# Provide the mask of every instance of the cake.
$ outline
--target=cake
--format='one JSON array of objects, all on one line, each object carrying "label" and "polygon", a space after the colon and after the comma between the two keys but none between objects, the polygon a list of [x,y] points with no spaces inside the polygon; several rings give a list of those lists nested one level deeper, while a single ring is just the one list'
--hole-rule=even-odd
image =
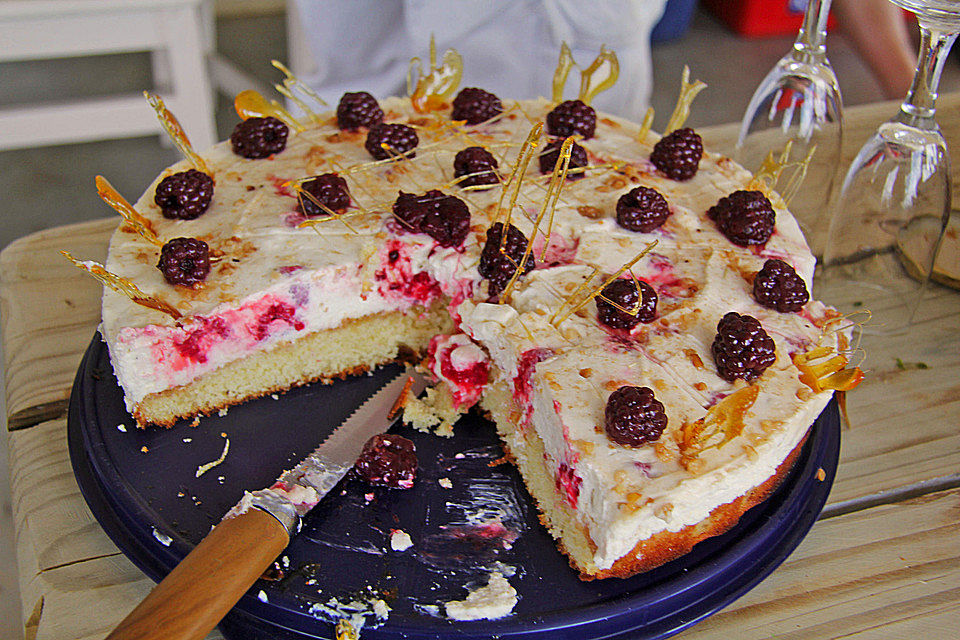
[{"label": "cake", "polygon": [[849,338],[837,313],[806,296],[815,262],[793,217],[776,192],[728,158],[704,151],[696,132],[680,127],[661,137],[634,123],[595,111],[580,100],[505,101],[472,87],[451,101],[391,98],[378,103],[366,94],[346,94],[335,112],[289,125],[265,114],[243,120],[230,140],[164,171],[135,204],[111,240],[106,270],[125,293],[105,288],[101,330],[128,408],[141,426],[165,426],[298,385],[355,375],[397,360],[420,362],[437,380],[426,399],[407,403],[405,420],[449,435],[458,416],[474,407],[491,418],[542,514],[542,521],[584,579],[633,575],[686,553],[700,539],[727,530],[745,510],[768,495],[789,469],[813,423],[836,389],[850,388],[860,372],[845,367]]}]

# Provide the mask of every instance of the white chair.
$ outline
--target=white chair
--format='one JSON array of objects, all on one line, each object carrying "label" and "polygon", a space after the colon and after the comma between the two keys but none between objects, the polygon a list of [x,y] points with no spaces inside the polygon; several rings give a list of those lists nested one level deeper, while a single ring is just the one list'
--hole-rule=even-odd
[{"label": "white chair", "polygon": [[[207,55],[212,48],[213,32],[209,7],[201,0],[0,0],[0,62],[8,62],[149,51],[152,56],[155,86],[148,89],[161,94],[168,107],[178,117],[196,149],[205,149],[216,141],[212,87],[207,72]],[[159,122],[140,92],[134,94],[18,105],[0,109],[0,149],[8,149],[147,135],[160,132]]]}]

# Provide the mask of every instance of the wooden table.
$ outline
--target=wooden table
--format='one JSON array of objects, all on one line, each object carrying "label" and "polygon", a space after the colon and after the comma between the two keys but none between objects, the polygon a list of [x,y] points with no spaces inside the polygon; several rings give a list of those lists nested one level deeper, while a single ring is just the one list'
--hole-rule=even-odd
[{"label": "wooden table", "polygon": [[[721,612],[682,634],[683,639],[812,638],[944,638],[960,636],[960,329],[960,295],[942,292],[933,311],[908,336],[865,339],[867,379],[848,399],[851,424],[843,433],[840,467],[829,502],[819,522],[789,559],[759,586]],[[71,381],[99,321],[100,286],[55,254],[62,248],[85,258],[103,260],[115,218],[48,230],[19,240],[0,254],[0,298],[13,498],[20,580],[28,638],[102,638],[149,590],[153,583],[135,568],[108,539],[85,505],[73,476],[67,454],[65,413]],[[895,102],[848,110],[847,162],[877,124],[896,110]],[[941,124],[955,149],[960,148],[960,98],[959,94],[940,97]],[[729,150],[736,128],[728,126],[702,130],[708,148]]]}]

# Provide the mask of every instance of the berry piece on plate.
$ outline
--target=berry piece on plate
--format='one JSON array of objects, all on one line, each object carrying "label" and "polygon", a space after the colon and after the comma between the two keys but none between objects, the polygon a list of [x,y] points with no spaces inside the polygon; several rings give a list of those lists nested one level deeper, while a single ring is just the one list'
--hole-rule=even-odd
[{"label": "berry piece on plate", "polygon": [[157,186],[154,197],[155,203],[160,207],[163,216],[170,219],[191,220],[196,218],[203,214],[209,206],[212,199],[214,188],[214,182],[210,176],[194,169],[190,169],[184,172],[179,172],[166,177]]},{"label": "berry piece on plate", "polygon": [[667,424],[667,417],[662,403],[656,399],[652,390],[648,387],[622,386],[609,395],[605,408],[605,432],[612,441],[623,446],[636,447],[658,440]]},{"label": "berry piece on plate", "polygon": [[502,104],[498,97],[494,94],[478,88],[463,88],[454,99],[452,105],[451,119],[466,121],[466,124],[473,125],[481,123],[497,116],[502,112]]},{"label": "berry piece on plate", "polygon": [[776,359],[774,342],[754,317],[729,311],[718,323],[716,336],[712,344],[712,352],[719,376],[731,383],[738,378],[749,382],[759,377]]},{"label": "berry piece on plate", "polygon": [[755,277],[753,283],[753,296],[760,305],[783,313],[799,311],[809,300],[809,293],[803,280],[791,265],[779,259],[768,259]]},{"label": "berry piece on plate", "polygon": [[[639,323],[648,323],[655,319],[658,300],[658,296],[654,288],[644,281],[635,281],[630,278],[620,278],[608,284],[596,298],[596,302],[599,322],[608,327],[618,329],[631,329]],[[635,315],[623,310],[636,311]]]},{"label": "berry piece on plate", "polygon": [[285,150],[289,127],[277,118],[269,117],[251,117],[237,124],[230,137],[232,148],[235,154],[248,159],[262,159]]},{"label": "berry piece on plate", "polygon": [[376,99],[367,92],[347,92],[341,97],[336,110],[338,128],[342,130],[356,130],[362,127],[368,128],[383,121],[384,114]]},{"label": "berry piece on plate", "polygon": [[546,115],[546,125],[547,133],[552,136],[565,137],[578,134],[588,139],[594,136],[596,124],[596,111],[591,107],[578,99],[562,102]]},{"label": "berry piece on plate", "polygon": [[656,143],[650,157],[652,163],[669,178],[678,181],[685,181],[694,177],[698,170],[703,151],[702,141],[699,135],[692,128],[682,128],[669,133]]},{"label": "berry piece on plate", "polygon": [[376,434],[367,441],[354,467],[356,474],[363,480],[372,485],[391,488],[408,489],[413,486],[418,464],[414,443],[409,439],[393,434]]},{"label": "berry piece on plate", "polygon": [[203,281],[210,271],[209,248],[205,241],[193,238],[180,237],[172,239],[163,245],[159,261],[157,265],[168,284],[191,286]]},{"label": "berry piece on plate", "polygon": [[620,197],[616,205],[616,215],[617,223],[622,227],[631,231],[647,233],[659,228],[666,220],[670,213],[669,205],[663,195],[654,189],[642,186],[638,186]]},{"label": "berry piece on plate", "polygon": [[733,243],[740,246],[759,245],[765,244],[772,234],[774,230],[776,216],[771,203],[762,192],[739,190],[721,199],[707,211],[708,217],[715,222],[718,229]]}]

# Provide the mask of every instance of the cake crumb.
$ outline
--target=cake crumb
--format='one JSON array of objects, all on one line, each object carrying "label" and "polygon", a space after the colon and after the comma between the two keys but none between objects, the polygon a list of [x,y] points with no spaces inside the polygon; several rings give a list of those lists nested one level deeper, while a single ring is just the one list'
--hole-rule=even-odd
[{"label": "cake crumb", "polygon": [[141,453],[147,453],[149,452],[149,448],[145,445],[140,448]]},{"label": "cake crumb", "polygon": [[182,442],[186,443],[190,443],[192,442],[192,438],[184,438],[183,437]]},{"label": "cake crumb", "polygon": [[438,484],[445,489],[451,489],[453,485],[451,480],[447,477],[443,477],[438,480]]},{"label": "cake crumb", "polygon": [[275,393],[272,393],[270,397],[275,400],[277,400],[279,399],[279,395]]},{"label": "cake crumb", "polygon": [[127,430],[126,425],[122,423],[117,425],[117,430],[121,432],[126,432]]},{"label": "cake crumb", "polygon": [[267,603],[268,601],[268,597],[264,590],[259,590],[257,597],[261,602]]},{"label": "cake crumb", "polygon": [[197,416],[191,421],[190,426],[193,427],[198,427],[200,423],[200,416]]},{"label": "cake crumb", "polygon": [[826,479],[826,473],[824,469],[823,468],[819,468],[817,472],[816,477],[818,480],[822,482]]},{"label": "cake crumb", "polygon": [[517,602],[517,592],[501,572],[495,571],[489,575],[487,585],[470,591],[464,600],[447,602],[445,606],[447,617],[453,620],[467,620],[496,619],[504,617],[511,613]]},{"label": "cake crumb", "polygon": [[225,459],[229,451],[230,441],[224,432],[220,435],[225,438],[224,448],[218,459],[199,466],[196,472],[196,477],[198,478],[208,471],[222,463]]},{"label": "cake crumb", "polygon": [[224,408],[219,409],[218,414],[219,417],[223,417],[227,415],[228,411],[228,408],[224,407]]},{"label": "cake crumb", "polygon": [[153,527],[152,532],[153,537],[161,544],[166,547],[170,546],[172,542],[172,538]]},{"label": "cake crumb", "polygon": [[408,533],[399,529],[392,529],[390,542],[392,551],[404,551],[413,546],[412,539]]},{"label": "cake crumb", "polygon": [[433,432],[440,436],[449,437],[453,436],[453,426],[466,411],[468,407],[457,408],[448,387],[442,386],[427,389],[424,398],[408,398],[403,410],[403,422],[420,431],[427,433]]}]

